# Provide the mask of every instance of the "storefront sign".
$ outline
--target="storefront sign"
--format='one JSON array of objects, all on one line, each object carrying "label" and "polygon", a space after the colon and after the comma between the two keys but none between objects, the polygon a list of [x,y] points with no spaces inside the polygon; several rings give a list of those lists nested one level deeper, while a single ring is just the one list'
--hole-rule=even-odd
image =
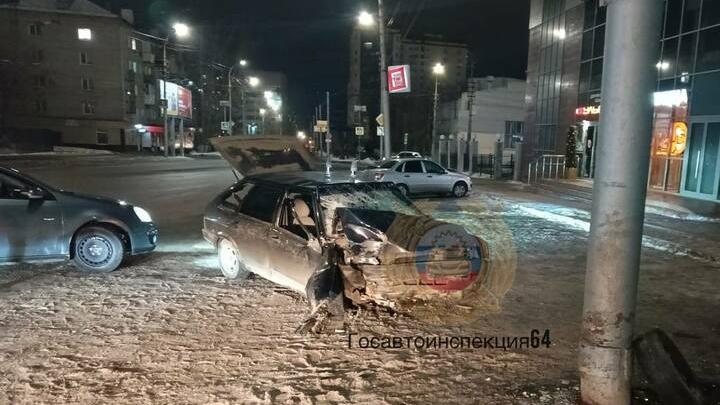
[{"label": "storefront sign", "polygon": [[576,117],[596,117],[600,115],[601,109],[600,105],[596,105],[594,106],[583,106],[576,108],[575,113]]},{"label": "storefront sign", "polygon": [[688,127],[685,122],[674,122],[672,128],[672,143],[670,151],[671,156],[682,156],[686,148],[687,141]]},{"label": "storefront sign", "polygon": [[677,90],[673,90],[661,92],[654,92],[654,106],[662,106],[673,107],[682,105],[688,103],[687,89],[681,89]]}]

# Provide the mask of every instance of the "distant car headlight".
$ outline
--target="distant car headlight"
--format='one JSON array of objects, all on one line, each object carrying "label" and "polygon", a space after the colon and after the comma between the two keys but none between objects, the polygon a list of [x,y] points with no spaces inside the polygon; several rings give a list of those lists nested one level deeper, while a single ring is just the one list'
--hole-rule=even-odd
[{"label": "distant car headlight", "polygon": [[133,210],[138,218],[141,222],[148,223],[152,222],[152,218],[148,211],[140,207],[134,206]]}]

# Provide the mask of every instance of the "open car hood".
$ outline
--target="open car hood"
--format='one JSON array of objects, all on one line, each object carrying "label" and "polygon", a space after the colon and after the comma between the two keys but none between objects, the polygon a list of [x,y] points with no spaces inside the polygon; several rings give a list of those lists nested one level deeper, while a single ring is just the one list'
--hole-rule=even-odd
[{"label": "open car hood", "polygon": [[321,162],[317,159],[293,137],[281,136],[265,136],[259,137],[233,136],[211,138],[209,141],[225,160],[229,162],[234,169],[244,176],[248,176],[266,173],[272,173],[321,170]]}]

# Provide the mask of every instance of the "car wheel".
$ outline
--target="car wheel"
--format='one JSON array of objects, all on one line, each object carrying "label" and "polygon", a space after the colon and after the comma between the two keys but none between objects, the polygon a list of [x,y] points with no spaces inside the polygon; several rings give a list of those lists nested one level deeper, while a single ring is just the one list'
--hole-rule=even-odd
[{"label": "car wheel", "polygon": [[108,229],[97,226],[90,226],[80,230],[75,237],[74,246],[74,261],[76,265],[80,270],[90,272],[110,272],[116,270],[122,262],[125,253],[122,241],[116,233]]},{"label": "car wheel", "polygon": [[452,193],[454,197],[459,198],[463,197],[467,194],[468,190],[468,189],[467,185],[463,182],[457,182],[453,187]]},{"label": "car wheel", "polygon": [[409,194],[409,187],[403,184],[398,184],[397,187],[402,195],[407,197]]},{"label": "car wheel", "polygon": [[250,272],[245,267],[242,262],[242,257],[239,250],[233,242],[228,239],[222,238],[217,245],[218,258],[221,271],[227,279],[246,279]]}]

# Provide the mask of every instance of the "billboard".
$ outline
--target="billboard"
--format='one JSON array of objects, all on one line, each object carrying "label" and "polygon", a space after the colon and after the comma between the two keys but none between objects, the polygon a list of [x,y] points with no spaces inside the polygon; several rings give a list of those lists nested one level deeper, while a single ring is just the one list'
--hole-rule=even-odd
[{"label": "billboard", "polygon": [[407,93],[411,92],[410,73],[410,65],[388,66],[388,85],[389,93]]},{"label": "billboard", "polygon": [[171,82],[164,83],[163,79],[158,81],[160,92],[160,99],[167,99],[167,116],[172,117],[177,117],[191,119],[192,117],[192,94],[190,90]]}]

